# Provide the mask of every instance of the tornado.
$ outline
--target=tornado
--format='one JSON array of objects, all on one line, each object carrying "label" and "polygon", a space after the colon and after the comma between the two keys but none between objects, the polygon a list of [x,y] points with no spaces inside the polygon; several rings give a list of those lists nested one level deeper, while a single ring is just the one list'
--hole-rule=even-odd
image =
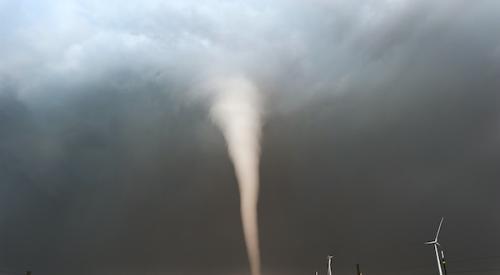
[{"label": "tornado", "polygon": [[250,80],[242,76],[235,76],[215,79],[211,81],[212,89],[216,92],[211,110],[211,115],[215,123],[221,130],[226,141],[230,158],[233,164],[238,182],[240,195],[240,207],[243,230],[250,268],[252,275],[260,275],[260,256],[258,230],[258,215],[257,210],[259,186],[259,167],[261,124],[261,102],[257,88]]}]

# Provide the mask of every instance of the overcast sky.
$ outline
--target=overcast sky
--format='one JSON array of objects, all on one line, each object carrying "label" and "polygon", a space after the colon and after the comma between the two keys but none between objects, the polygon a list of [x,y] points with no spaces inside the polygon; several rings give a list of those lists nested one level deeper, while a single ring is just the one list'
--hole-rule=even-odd
[{"label": "overcast sky", "polygon": [[354,0],[203,1],[185,0],[159,1],[0,0],[0,269],[15,274],[31,269],[34,275],[195,274],[249,274],[240,220],[238,186],[222,135],[209,116],[211,97],[199,85],[214,75],[241,73],[257,85],[264,101],[259,216],[263,275],[285,275],[326,273],[326,255],[333,254],[335,275],[355,274],[355,264],[360,263],[364,275],[438,274],[432,247],[422,244],[432,238],[441,217],[445,216],[441,240],[447,256],[449,274],[498,274],[500,270],[500,184],[500,1]]}]

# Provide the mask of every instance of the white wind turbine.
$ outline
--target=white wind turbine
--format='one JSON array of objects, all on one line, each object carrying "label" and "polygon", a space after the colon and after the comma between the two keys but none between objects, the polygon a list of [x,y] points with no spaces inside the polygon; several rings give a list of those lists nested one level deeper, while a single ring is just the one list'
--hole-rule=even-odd
[{"label": "white wind turbine", "polygon": [[328,275],[332,275],[332,260],[333,256],[329,255],[328,258]]},{"label": "white wind turbine", "polygon": [[441,228],[444,218],[442,218],[439,225],[435,238],[433,241],[426,242],[425,244],[429,245],[433,245],[435,250],[436,258],[438,266],[439,274],[439,275],[443,275],[443,270],[439,253],[439,249],[438,248],[440,245],[438,241],[438,239]]}]

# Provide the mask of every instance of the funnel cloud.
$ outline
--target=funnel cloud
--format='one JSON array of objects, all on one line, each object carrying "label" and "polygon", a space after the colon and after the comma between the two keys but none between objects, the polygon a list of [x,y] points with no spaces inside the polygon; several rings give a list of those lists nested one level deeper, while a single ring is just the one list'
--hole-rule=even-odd
[{"label": "funnel cloud", "polygon": [[216,94],[211,110],[211,114],[215,122],[221,129],[226,140],[229,154],[234,166],[239,185],[241,216],[248,256],[252,275],[260,275],[260,251],[259,246],[257,205],[259,192],[259,165],[261,125],[260,111],[261,107],[257,89],[251,81],[241,76],[215,79],[212,84]]},{"label": "funnel cloud", "polygon": [[420,275],[436,273],[435,257],[423,243],[435,233],[435,223],[444,215],[447,226],[439,241],[446,249],[449,274],[491,275],[500,273],[500,199],[500,1],[496,0],[141,0],[0,0],[0,273],[21,274],[30,269],[33,275],[245,275],[252,274],[279,275],[327,274],[325,256],[335,253],[335,275],[355,274],[357,263],[369,275]]}]

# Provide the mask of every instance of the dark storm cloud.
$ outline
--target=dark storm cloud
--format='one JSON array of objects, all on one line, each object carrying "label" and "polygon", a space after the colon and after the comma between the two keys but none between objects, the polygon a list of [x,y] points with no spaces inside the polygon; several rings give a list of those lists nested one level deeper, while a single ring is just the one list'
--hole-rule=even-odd
[{"label": "dark storm cloud", "polygon": [[237,187],[222,136],[207,116],[207,97],[197,91],[198,83],[209,74],[241,71],[258,84],[267,100],[263,138],[260,215],[264,274],[301,274],[323,268],[325,254],[335,253],[337,274],[351,274],[356,261],[370,274],[430,274],[435,268],[431,249],[421,244],[431,237],[441,214],[446,217],[442,240],[447,250],[450,272],[499,270],[500,248],[498,209],[500,150],[500,36],[498,32],[500,5],[494,1],[301,1],[250,2],[238,1],[148,1],[53,1],[43,4],[33,1],[0,1],[0,187],[0,267],[17,271],[32,268],[38,274],[156,274],[162,272],[177,274],[243,274],[247,264],[239,217]]}]

